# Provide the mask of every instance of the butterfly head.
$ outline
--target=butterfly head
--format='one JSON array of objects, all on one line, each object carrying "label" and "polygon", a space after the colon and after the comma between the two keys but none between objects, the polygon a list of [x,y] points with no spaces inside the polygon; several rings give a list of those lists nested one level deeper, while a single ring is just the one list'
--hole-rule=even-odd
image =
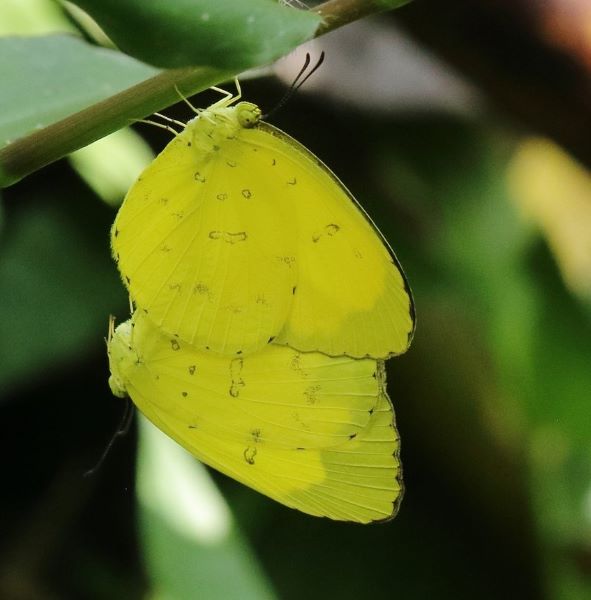
[{"label": "butterfly head", "polygon": [[132,325],[130,319],[117,327],[114,332],[110,335],[107,344],[110,370],[111,372],[108,383],[113,395],[123,398],[128,396],[123,373],[127,364],[133,357],[134,351],[131,343]]},{"label": "butterfly head", "polygon": [[240,126],[244,128],[252,128],[261,120],[262,112],[258,106],[252,103],[243,101],[237,104],[234,109],[236,114],[236,118]]}]

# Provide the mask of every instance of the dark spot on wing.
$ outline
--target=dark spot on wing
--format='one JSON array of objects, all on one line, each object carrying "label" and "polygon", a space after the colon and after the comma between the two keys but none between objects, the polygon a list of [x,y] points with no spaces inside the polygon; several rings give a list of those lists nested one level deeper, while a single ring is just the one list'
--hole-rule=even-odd
[{"label": "dark spot on wing", "polygon": [[239,232],[234,232],[210,231],[208,237],[214,240],[222,240],[227,243],[233,244],[245,241],[248,237],[248,235],[245,231]]},{"label": "dark spot on wing", "polygon": [[330,223],[325,226],[322,230],[317,232],[312,235],[312,239],[313,243],[318,243],[322,239],[327,236],[327,237],[331,237],[335,235],[340,230],[340,226],[334,223]]},{"label": "dark spot on wing", "polygon": [[231,383],[229,391],[230,396],[237,398],[240,394],[241,389],[245,387],[245,383],[241,375],[243,367],[243,358],[238,358],[232,360],[230,364],[230,373]]},{"label": "dark spot on wing", "polygon": [[253,194],[252,194],[251,190],[247,189],[243,189],[242,192],[241,192],[244,198],[249,199],[251,198]]},{"label": "dark spot on wing", "polygon": [[209,287],[203,283],[200,282],[195,285],[193,289],[193,293],[196,294],[207,294],[209,291]]},{"label": "dark spot on wing", "polygon": [[357,437],[357,433],[354,433],[349,435],[349,439],[351,440]]},{"label": "dark spot on wing", "polygon": [[246,462],[251,465],[255,464],[255,458],[257,453],[257,449],[254,447],[247,447],[244,452],[243,455]]},{"label": "dark spot on wing", "polygon": [[296,260],[296,256],[277,256],[276,259],[278,261],[285,264],[290,268],[291,268],[293,264],[295,264]]},{"label": "dark spot on wing", "polygon": [[188,392],[184,391],[181,392],[181,393],[183,397],[187,397],[188,396]]},{"label": "dark spot on wing", "polygon": [[322,389],[320,385],[316,384],[317,385],[312,385],[307,388],[304,392],[304,396],[306,397],[306,403],[309,405],[313,405],[317,403],[318,397],[318,392]]}]

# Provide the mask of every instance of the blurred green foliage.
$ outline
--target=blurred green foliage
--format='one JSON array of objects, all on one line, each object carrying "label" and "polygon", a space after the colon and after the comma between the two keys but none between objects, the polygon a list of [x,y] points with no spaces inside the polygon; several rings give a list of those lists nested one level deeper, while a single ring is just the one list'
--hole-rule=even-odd
[{"label": "blurred green foliage", "polygon": [[[108,231],[115,212],[65,162],[48,167],[4,191],[0,245],[0,409],[6,432],[1,441],[6,473],[0,520],[0,597],[9,599],[80,598],[313,598],[512,598],[583,599],[591,597],[591,368],[591,303],[569,292],[542,234],[521,216],[505,177],[520,136],[485,115],[473,120],[441,114],[381,114],[296,96],[274,122],[316,153],[342,177],[393,245],[411,281],[417,305],[418,327],[410,353],[388,363],[390,392],[399,420],[407,492],[397,519],[385,525],[363,527],[315,519],[287,509],[218,474],[212,474],[225,500],[212,489],[206,473],[193,462],[170,457],[168,465],[178,470],[176,480],[165,479],[167,452],[142,429],[135,500],[135,431],[115,449],[94,478],[81,477],[99,456],[124,407],[109,393],[104,342],[110,312],[126,319],[127,301],[109,252]],[[211,501],[223,526],[215,544],[203,538],[191,520],[191,503],[201,508]],[[267,107],[283,94],[280,86],[262,78],[245,84],[247,98]],[[43,102],[43,95],[12,92],[2,96],[2,113],[18,108],[34,112]],[[180,503],[172,512],[153,490],[166,482]],[[158,150],[169,140],[164,131],[140,128]],[[179,501],[182,481],[195,481],[190,504]],[[26,71],[8,83],[26,90]],[[0,74],[15,73],[0,53]],[[188,108],[178,105],[170,115],[187,119]],[[189,519],[182,533],[176,519]]]}]

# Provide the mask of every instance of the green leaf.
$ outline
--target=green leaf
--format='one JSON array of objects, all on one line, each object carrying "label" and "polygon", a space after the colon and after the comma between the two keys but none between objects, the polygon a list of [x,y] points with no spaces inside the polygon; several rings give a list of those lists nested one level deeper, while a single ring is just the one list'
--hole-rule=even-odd
[{"label": "green leaf", "polygon": [[0,114],[0,147],[29,133],[44,127],[157,74],[157,70],[115,51],[93,46],[76,37],[64,35],[50,35],[37,37],[12,37],[0,38],[0,75],[2,79],[2,110]]},{"label": "green leaf", "polygon": [[155,0],[148,2],[142,0],[74,0],[76,4],[88,12],[103,28],[121,50],[151,64],[168,68],[192,65],[211,66],[222,69],[241,70],[273,61],[314,36],[321,20],[318,15],[279,4],[271,0]]}]

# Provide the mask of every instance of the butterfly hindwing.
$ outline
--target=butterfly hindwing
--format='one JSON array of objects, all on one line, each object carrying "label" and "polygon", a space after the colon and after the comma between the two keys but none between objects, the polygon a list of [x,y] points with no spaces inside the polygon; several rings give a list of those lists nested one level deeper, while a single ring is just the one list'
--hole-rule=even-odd
[{"label": "butterfly hindwing", "polygon": [[133,321],[122,324],[108,344],[113,385],[126,391],[141,411],[159,427],[202,461],[280,502],[308,513],[335,519],[367,522],[391,517],[396,511],[402,492],[398,454],[399,443],[391,404],[386,394],[382,362],[370,359],[332,358],[319,353],[302,353],[288,347],[271,344],[260,352],[239,358],[222,357],[198,351],[175,337],[161,332],[142,314],[136,312]]}]

